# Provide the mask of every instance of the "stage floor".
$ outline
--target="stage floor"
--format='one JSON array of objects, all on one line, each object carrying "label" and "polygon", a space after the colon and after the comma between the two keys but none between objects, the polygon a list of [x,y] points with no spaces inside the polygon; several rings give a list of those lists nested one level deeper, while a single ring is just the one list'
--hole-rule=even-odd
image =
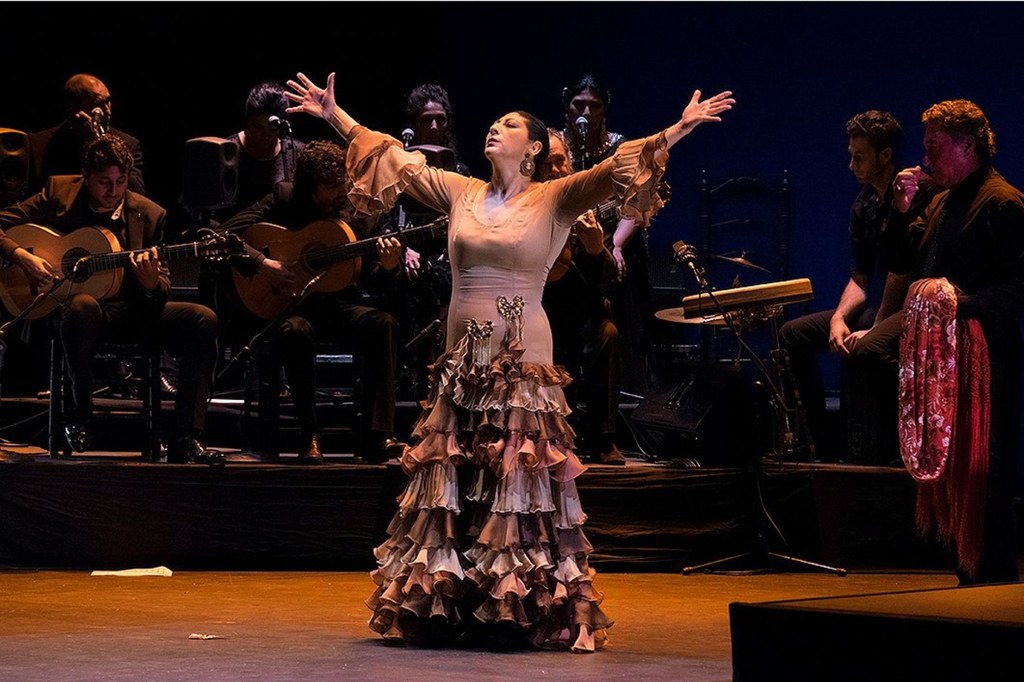
[{"label": "stage floor", "polygon": [[[927,573],[826,575],[780,573],[748,576],[598,573],[596,585],[605,595],[603,607],[615,621],[608,648],[592,655],[531,651],[500,653],[476,650],[392,648],[365,627],[369,612],[362,602],[373,590],[366,572],[176,572],[170,577],[91,577],[87,571],[0,571],[0,678],[22,682],[176,680],[436,680],[680,680],[688,682],[724,682],[732,679],[729,604],[953,587],[957,581],[952,575]],[[217,639],[188,639],[191,634],[214,635]]]}]

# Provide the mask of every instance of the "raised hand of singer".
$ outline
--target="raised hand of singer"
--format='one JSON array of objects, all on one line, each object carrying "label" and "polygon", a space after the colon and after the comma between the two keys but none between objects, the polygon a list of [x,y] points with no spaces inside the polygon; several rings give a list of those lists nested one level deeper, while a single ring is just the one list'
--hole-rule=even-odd
[{"label": "raised hand of singer", "polygon": [[131,267],[138,281],[143,288],[151,291],[157,288],[159,284],[160,269],[159,258],[155,246],[143,251],[130,254],[130,259]]},{"label": "raised hand of singer", "polygon": [[403,248],[399,240],[393,237],[380,237],[377,241],[377,251],[380,261],[382,267],[390,272],[395,270],[398,266],[400,262]]},{"label": "raised hand of singer", "polygon": [[12,258],[24,272],[31,285],[35,286],[47,284],[51,283],[58,273],[46,260],[35,255],[22,248],[18,248],[12,253]]},{"label": "raised hand of singer", "polygon": [[336,105],[334,90],[335,76],[333,72],[328,75],[325,88],[315,85],[303,72],[298,72],[295,80],[288,79],[287,84],[293,91],[285,93],[295,105],[287,109],[286,113],[305,113],[323,119],[329,119],[333,115]]},{"label": "raised hand of singer", "polygon": [[736,102],[731,91],[724,91],[701,101],[701,90],[695,90],[680,119],[675,125],[666,130],[666,138],[670,146],[693,131],[699,125],[706,122],[720,122],[722,113],[731,109]]}]

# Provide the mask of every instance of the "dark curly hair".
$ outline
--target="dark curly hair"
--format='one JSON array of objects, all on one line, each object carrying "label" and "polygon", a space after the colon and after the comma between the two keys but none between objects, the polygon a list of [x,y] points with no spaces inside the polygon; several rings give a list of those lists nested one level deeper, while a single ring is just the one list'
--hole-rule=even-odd
[{"label": "dark curly hair", "polygon": [[458,158],[457,141],[454,132],[454,115],[448,92],[442,85],[431,83],[426,83],[415,86],[410,92],[406,100],[404,113],[409,126],[414,126],[416,120],[428,102],[435,102],[443,107],[447,120],[447,131],[445,146],[453,151],[455,157]]},{"label": "dark curly hair", "polygon": [[923,112],[921,120],[926,125],[933,125],[957,140],[973,139],[975,143],[975,150],[979,159],[986,161],[996,154],[995,136],[983,111],[974,103],[968,100],[957,99],[943,101],[933,105]]},{"label": "dark curly hair", "polygon": [[101,171],[111,166],[117,166],[122,173],[127,173],[132,169],[134,162],[132,153],[127,144],[118,135],[107,134],[98,137],[88,143],[84,149],[82,159],[82,170],[86,172]]},{"label": "dark curly hair", "polygon": [[345,160],[345,153],[336,143],[320,140],[316,140],[306,145],[299,153],[296,160],[295,185],[295,191],[311,195],[318,184],[335,184],[345,181],[346,177]]},{"label": "dark curly hair", "polygon": [[903,130],[897,119],[888,112],[877,110],[870,110],[857,114],[846,123],[845,132],[850,137],[865,137],[877,154],[888,148],[892,149],[894,158],[898,154],[903,140]]}]

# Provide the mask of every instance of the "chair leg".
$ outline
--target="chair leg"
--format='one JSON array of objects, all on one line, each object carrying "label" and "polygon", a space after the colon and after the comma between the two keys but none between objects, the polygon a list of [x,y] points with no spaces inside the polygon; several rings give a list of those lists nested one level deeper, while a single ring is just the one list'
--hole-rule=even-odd
[{"label": "chair leg", "polygon": [[159,346],[155,346],[146,350],[145,360],[146,366],[146,387],[142,394],[142,409],[145,416],[146,428],[146,435],[142,450],[143,458],[156,461],[161,457],[160,420],[162,406],[160,380],[161,376],[161,352]]},{"label": "chair leg", "polygon": [[48,414],[49,428],[48,448],[50,457],[55,459],[61,457],[70,458],[71,450],[64,433],[64,402],[66,375],[65,358],[59,334],[55,334],[51,341],[50,378],[49,384],[50,394],[50,402]]}]

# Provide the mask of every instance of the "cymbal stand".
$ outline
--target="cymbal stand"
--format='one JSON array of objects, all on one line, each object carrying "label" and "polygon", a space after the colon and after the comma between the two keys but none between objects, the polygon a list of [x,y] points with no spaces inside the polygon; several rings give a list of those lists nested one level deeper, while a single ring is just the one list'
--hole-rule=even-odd
[{"label": "cymbal stand", "polygon": [[[763,456],[758,454],[753,457],[752,473],[753,481],[753,498],[751,502],[752,548],[747,551],[695,565],[683,567],[682,572],[685,576],[695,572],[707,572],[731,563],[748,560],[758,567],[753,571],[762,572],[769,570],[767,565],[771,559],[787,564],[817,569],[833,573],[841,577],[847,575],[847,570],[777,552],[771,551],[769,541],[769,531],[781,541],[784,546],[788,546],[788,542],[771,516],[764,501],[762,484],[763,474]],[[787,408],[785,398],[770,371],[746,342],[732,317],[719,302],[708,282],[704,271],[697,261],[696,252],[686,245],[675,253],[677,258],[690,269],[703,293],[707,295],[722,316],[726,326],[735,336],[741,348],[747,351],[751,359],[764,378],[764,383],[760,385],[767,390],[770,403],[775,410]]]}]

